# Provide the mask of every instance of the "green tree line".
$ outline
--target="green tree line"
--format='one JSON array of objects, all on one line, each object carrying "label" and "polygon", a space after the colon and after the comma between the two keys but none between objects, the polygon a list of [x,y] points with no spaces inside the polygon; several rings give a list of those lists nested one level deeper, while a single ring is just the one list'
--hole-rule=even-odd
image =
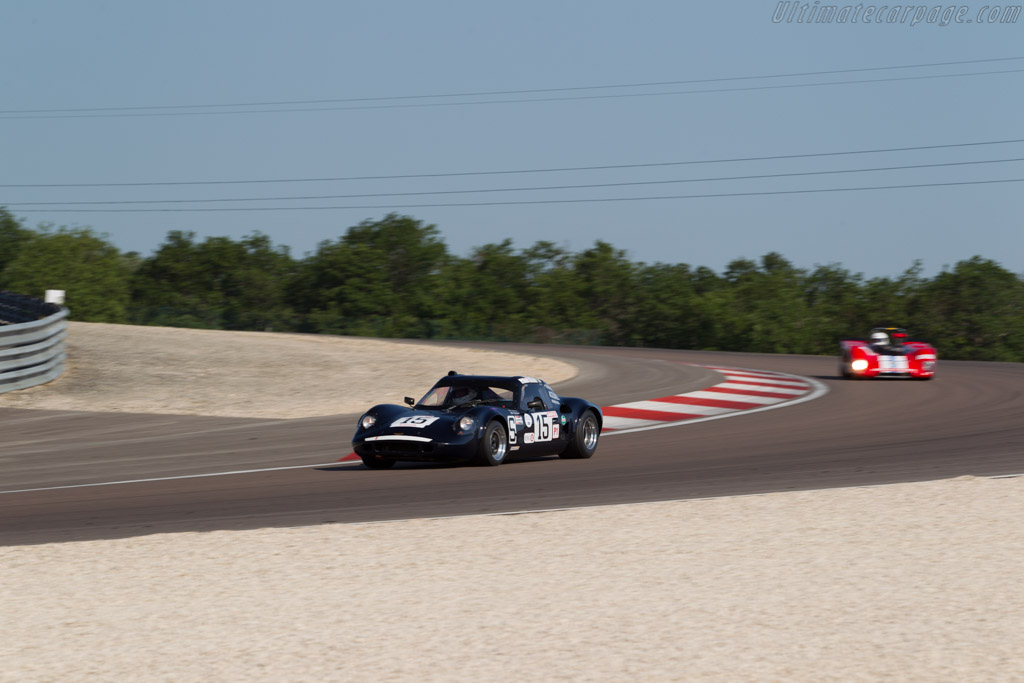
[{"label": "green tree line", "polygon": [[805,354],[833,354],[840,339],[863,336],[874,325],[906,326],[913,337],[935,343],[943,358],[1024,362],[1024,279],[994,261],[974,255],[926,279],[918,262],[898,276],[867,278],[835,264],[800,269],[776,252],[755,260],[735,259],[720,273],[701,265],[633,262],[624,251],[602,241],[575,253],[546,240],[517,250],[510,239],[475,247],[467,258],[451,254],[436,228],[411,217],[393,214],[348,228],[339,239],[320,242],[315,252],[299,259],[258,232],[236,241],[223,236],[198,240],[193,232],[172,231],[150,256],[122,252],[90,228],[25,227],[8,212],[0,208],[0,288],[40,296],[45,289],[65,289],[73,320],[232,330],[264,330],[397,338],[517,341]]}]

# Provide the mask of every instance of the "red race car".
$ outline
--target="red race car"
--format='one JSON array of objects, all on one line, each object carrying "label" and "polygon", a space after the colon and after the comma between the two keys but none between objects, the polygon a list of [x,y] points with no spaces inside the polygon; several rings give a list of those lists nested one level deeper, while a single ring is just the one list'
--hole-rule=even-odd
[{"label": "red race car", "polygon": [[872,329],[868,341],[860,340],[845,340],[840,342],[839,370],[842,377],[850,379],[882,377],[907,377],[925,380],[934,378],[937,359],[936,349],[927,343],[909,340],[906,332],[903,328],[887,327],[877,327]]}]

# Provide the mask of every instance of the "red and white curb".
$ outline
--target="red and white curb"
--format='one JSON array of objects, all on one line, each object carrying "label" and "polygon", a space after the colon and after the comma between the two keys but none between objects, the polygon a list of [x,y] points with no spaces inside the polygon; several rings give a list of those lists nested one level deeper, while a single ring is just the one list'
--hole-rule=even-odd
[{"label": "red and white curb", "polygon": [[628,433],[737,416],[741,414],[786,407],[818,398],[828,392],[826,385],[813,379],[784,373],[703,365],[722,375],[725,381],[700,390],[664,397],[615,405],[602,408],[605,434]]}]

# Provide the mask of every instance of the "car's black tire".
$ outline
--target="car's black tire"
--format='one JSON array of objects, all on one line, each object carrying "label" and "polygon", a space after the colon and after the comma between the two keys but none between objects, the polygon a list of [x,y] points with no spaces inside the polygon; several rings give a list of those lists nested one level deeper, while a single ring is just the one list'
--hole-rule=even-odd
[{"label": "car's black tire", "polygon": [[389,458],[377,455],[367,455],[365,456],[360,456],[363,463],[366,468],[378,470],[389,469],[394,466],[396,462],[394,458]]},{"label": "car's black tire", "polygon": [[592,410],[587,410],[579,419],[572,439],[567,449],[558,455],[562,459],[586,459],[591,457],[596,450],[600,433],[600,426],[596,416]]},{"label": "car's black tire", "polygon": [[475,464],[483,466],[497,466],[503,462],[509,451],[508,437],[505,428],[501,422],[495,420],[490,422],[485,428],[479,444]]}]

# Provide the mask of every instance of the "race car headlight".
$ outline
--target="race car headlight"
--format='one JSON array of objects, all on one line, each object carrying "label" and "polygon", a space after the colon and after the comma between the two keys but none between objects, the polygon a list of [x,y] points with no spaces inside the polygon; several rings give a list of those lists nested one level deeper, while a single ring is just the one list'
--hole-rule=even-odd
[{"label": "race car headlight", "polygon": [[464,416],[458,420],[457,424],[459,432],[463,432],[471,430],[475,426],[475,421],[472,417],[468,416]]},{"label": "race car headlight", "polygon": [[366,414],[361,418],[360,422],[360,426],[364,429],[368,429],[375,425],[376,421],[376,417],[371,414]]},{"label": "race car headlight", "polygon": [[861,359],[856,359],[851,364],[851,369],[855,371],[862,371],[867,369],[869,364],[867,360]]}]

